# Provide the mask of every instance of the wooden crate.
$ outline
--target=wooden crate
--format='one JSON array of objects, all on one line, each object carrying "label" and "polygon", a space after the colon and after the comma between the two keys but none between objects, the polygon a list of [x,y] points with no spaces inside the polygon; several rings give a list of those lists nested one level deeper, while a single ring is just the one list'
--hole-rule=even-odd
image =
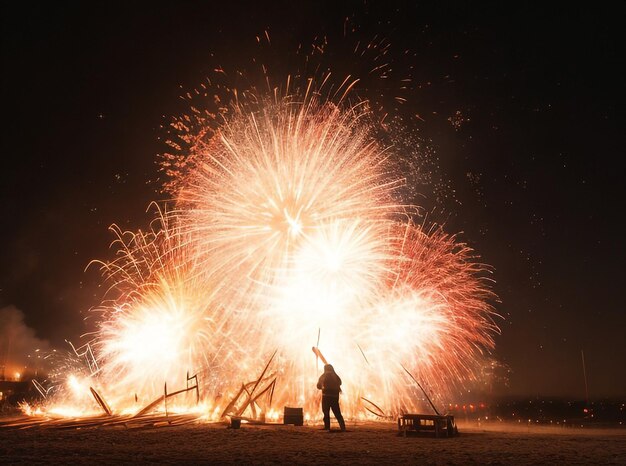
[{"label": "wooden crate", "polygon": [[435,437],[452,437],[458,435],[458,430],[454,420],[454,416],[450,415],[446,415],[442,416],[438,415],[414,414],[404,414],[398,418],[398,427],[401,434],[406,437],[409,433],[420,434],[434,434]]},{"label": "wooden crate", "polygon": [[303,409],[301,408],[284,407],[284,415],[283,424],[292,424],[296,426],[302,426],[304,418],[303,415]]}]

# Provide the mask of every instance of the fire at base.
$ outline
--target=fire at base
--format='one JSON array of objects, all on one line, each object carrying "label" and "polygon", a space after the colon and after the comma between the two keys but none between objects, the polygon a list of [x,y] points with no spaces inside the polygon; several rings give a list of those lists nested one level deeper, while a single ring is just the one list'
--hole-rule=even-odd
[{"label": "fire at base", "polygon": [[[440,401],[476,378],[494,345],[495,326],[487,268],[476,261],[471,249],[437,227],[427,227],[413,223],[414,208],[402,201],[399,192],[404,180],[393,164],[393,149],[380,146],[367,103],[334,102],[308,93],[243,103],[239,100],[211,131],[188,131],[189,151],[184,162],[173,167],[173,206],[161,212],[150,231],[133,233],[116,230],[117,259],[100,263],[111,292],[100,308],[101,323],[88,348],[88,367],[63,370],[43,409],[73,408],[73,414],[98,411],[89,388],[95,388],[114,413],[135,413],[164,394],[164,383],[172,392],[183,385],[188,374],[196,374],[201,404],[186,392],[170,404],[180,410],[199,409],[212,419],[236,410],[236,404],[248,394],[248,404],[239,405],[239,415],[259,410],[272,417],[272,407],[303,406],[306,413],[318,413],[319,396],[315,386],[321,367],[310,347],[319,347],[344,380],[342,406],[348,417],[393,415],[420,408],[423,398],[403,368],[424,382]],[[252,403],[253,391],[264,387],[268,389]]]}]

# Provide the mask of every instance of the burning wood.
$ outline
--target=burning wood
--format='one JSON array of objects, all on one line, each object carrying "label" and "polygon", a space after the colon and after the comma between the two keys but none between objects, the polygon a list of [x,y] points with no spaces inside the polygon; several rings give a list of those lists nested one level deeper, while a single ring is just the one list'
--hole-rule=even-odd
[{"label": "burning wood", "polygon": [[[186,393],[195,390],[196,392],[196,405],[199,401],[199,390],[198,383],[197,374],[189,378],[189,374],[187,371],[186,384],[187,384],[186,388],[174,392],[168,393],[167,390],[167,383],[164,384],[164,394],[153,401],[146,406],[137,413],[134,417],[139,417],[144,415],[154,410],[162,401],[164,404],[166,417],[168,413],[167,408],[167,399],[183,393]],[[189,383],[193,380],[195,381],[195,385],[190,386]]]},{"label": "burning wood", "polygon": [[57,429],[97,428],[110,427],[117,427],[121,426],[130,429],[152,427],[158,427],[168,425],[180,425],[196,423],[202,421],[202,415],[196,413],[172,415],[165,415],[159,412],[158,414],[139,416],[120,415],[104,416],[82,417],[78,418],[72,417],[57,418],[49,417],[37,417],[25,416],[5,422],[0,422],[0,429],[27,429],[34,428]]},{"label": "burning wood", "polygon": [[[243,414],[249,406],[252,416],[251,418],[244,418],[248,421],[265,422],[263,418],[257,419],[256,407],[258,406],[258,400],[264,395],[268,395],[268,407],[271,407],[274,392],[277,378],[270,376],[264,377],[275,356],[277,351],[274,352],[265,366],[259,377],[255,380],[246,384],[242,384],[241,388],[229,403],[222,413],[221,418],[229,416],[233,419],[239,420],[244,419]],[[238,402],[245,392],[246,396],[244,402],[236,408]],[[257,392],[257,388],[264,382],[271,379],[271,381]]]},{"label": "burning wood", "polygon": [[93,387],[89,387],[91,392],[91,393],[98,404],[108,416],[112,416],[112,412],[110,408],[106,402],[101,396]]}]

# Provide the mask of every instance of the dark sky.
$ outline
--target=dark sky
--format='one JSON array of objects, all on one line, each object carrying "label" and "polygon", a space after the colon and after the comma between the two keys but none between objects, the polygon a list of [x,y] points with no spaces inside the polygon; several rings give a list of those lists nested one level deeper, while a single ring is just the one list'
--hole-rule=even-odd
[{"label": "dark sky", "polygon": [[[417,121],[419,134],[430,141],[456,200],[445,205],[448,231],[457,232],[495,267],[502,333],[498,338],[496,356],[511,368],[510,387],[499,394],[585,397],[580,350],[586,353],[590,397],[626,396],[626,311],[623,298],[625,256],[621,218],[624,212],[624,23],[624,3],[540,5],[459,3],[454,6],[388,2],[293,2],[279,1],[247,5],[237,2],[173,2],[167,7],[91,1],[82,6],[2,6],[2,96],[4,119],[2,142],[0,308],[11,305],[20,309],[38,337],[60,346],[65,338],[75,340],[86,329],[83,318],[101,297],[96,269],[83,273],[90,259],[110,257],[108,227],[112,222],[133,230],[146,225],[148,202],[160,198],[156,154],[163,151],[161,125],[181,111],[180,87],[194,88],[216,64],[235,62],[238,55],[253,55],[255,36],[268,28],[278,47],[293,49],[317,35],[340,38],[345,16],[352,17],[364,41],[378,35],[388,38],[399,61],[405,49],[414,52],[414,82],[425,85],[411,95],[403,111],[420,114],[425,121]],[[459,111],[464,123],[456,129],[449,120]]]}]

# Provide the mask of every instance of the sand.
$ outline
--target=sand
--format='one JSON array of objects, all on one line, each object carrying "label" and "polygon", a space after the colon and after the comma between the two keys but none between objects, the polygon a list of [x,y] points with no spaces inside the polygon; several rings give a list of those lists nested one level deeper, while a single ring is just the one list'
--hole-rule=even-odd
[{"label": "sand", "polygon": [[241,430],[229,429],[224,424],[211,424],[129,429],[122,427],[79,429],[32,428],[23,430],[0,429],[0,464],[62,463],[67,464],[148,462],[152,463],[223,464],[387,464],[391,463],[426,464],[626,464],[626,429],[589,429],[516,425],[460,425],[461,436],[454,438],[399,437],[396,424],[388,423],[348,424],[348,432],[324,432],[317,427],[271,426],[242,426]]}]

